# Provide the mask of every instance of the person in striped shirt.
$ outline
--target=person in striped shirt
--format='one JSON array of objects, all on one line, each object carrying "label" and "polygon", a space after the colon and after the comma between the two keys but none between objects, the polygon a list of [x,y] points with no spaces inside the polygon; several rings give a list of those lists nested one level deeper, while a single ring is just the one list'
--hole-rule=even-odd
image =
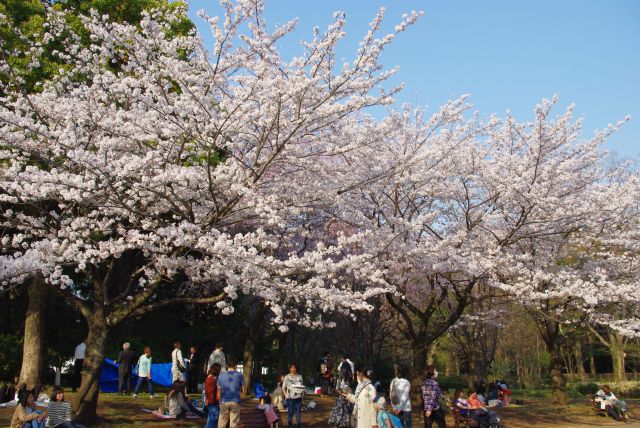
[{"label": "person in striped shirt", "polygon": [[48,404],[47,409],[48,420],[47,427],[56,428],[86,428],[85,426],[71,422],[72,415],[71,410],[71,404],[67,401],[64,400],[64,390],[60,387],[55,387],[52,393],[51,398]]}]

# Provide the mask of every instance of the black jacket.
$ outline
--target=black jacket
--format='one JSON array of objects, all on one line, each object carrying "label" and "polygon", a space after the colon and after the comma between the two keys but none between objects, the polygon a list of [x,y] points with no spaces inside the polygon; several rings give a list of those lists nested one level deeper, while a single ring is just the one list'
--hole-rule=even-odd
[{"label": "black jacket", "polygon": [[119,369],[120,372],[130,372],[132,367],[135,363],[135,356],[133,352],[129,349],[120,352],[117,361],[120,364]]}]

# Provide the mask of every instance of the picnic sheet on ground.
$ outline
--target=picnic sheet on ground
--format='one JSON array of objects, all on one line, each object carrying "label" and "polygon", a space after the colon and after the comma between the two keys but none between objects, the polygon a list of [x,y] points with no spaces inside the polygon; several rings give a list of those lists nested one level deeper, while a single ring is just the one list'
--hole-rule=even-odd
[{"label": "picnic sheet on ground", "polygon": [[[176,419],[176,417],[175,416],[165,415],[161,415],[156,411],[149,409],[142,409],[143,413],[144,412],[150,413],[159,418],[164,419]],[[199,419],[200,417],[196,415],[187,413],[185,417],[187,419]]]},{"label": "picnic sheet on ground", "polygon": [[[99,382],[101,392],[118,392],[118,366],[112,359],[105,358],[104,363]],[[165,363],[161,364],[152,364],[151,373],[152,382],[159,385],[168,386],[172,385],[171,363]],[[138,368],[136,364],[131,377],[132,387],[134,387],[138,379]],[[146,385],[141,386],[145,392],[146,390]]]}]

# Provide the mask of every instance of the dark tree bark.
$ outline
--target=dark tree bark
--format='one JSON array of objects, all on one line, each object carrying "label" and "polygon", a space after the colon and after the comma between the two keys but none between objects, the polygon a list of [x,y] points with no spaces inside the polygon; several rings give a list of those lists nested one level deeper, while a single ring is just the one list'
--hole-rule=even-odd
[{"label": "dark tree bark", "polygon": [[587,376],[584,365],[584,358],[582,348],[582,344],[580,340],[576,340],[574,344],[574,354],[576,362],[576,369],[578,377],[580,381],[587,381]]},{"label": "dark tree bark", "polygon": [[566,389],[566,378],[563,372],[565,366],[562,354],[562,348],[564,336],[561,330],[561,323],[545,315],[551,313],[550,306],[554,304],[547,301],[547,309],[543,315],[537,312],[532,314],[540,333],[540,335],[546,346],[546,348],[550,355],[549,370],[551,376],[552,396],[553,403],[562,405],[566,405],[568,401]]},{"label": "dark tree bark", "polygon": [[137,285],[139,278],[145,267],[144,260],[137,252],[126,252],[119,258],[112,259],[108,266],[93,267],[89,276],[91,291],[90,298],[84,298],[72,290],[63,290],[57,287],[50,287],[53,291],[76,307],[85,319],[88,326],[87,348],[82,377],[82,384],[72,403],[76,422],[92,426],[98,418],[96,411],[99,393],[99,379],[102,368],[106,341],[111,330],[127,319],[135,318],[169,305],[210,304],[218,302],[224,298],[224,293],[211,296],[197,297],[176,297],[174,291],[175,283],[160,281],[148,284],[143,288]]},{"label": "dark tree bark", "polygon": [[439,279],[436,275],[427,279],[426,287],[429,291],[422,305],[413,304],[408,298],[397,298],[391,294],[386,295],[387,302],[392,310],[396,312],[400,321],[398,329],[410,343],[413,355],[411,373],[412,403],[417,404],[421,401],[420,390],[421,385],[424,380],[424,370],[427,364],[430,347],[434,341],[443,335],[460,317],[467,306],[472,300],[471,293],[478,279],[454,281],[450,277]]},{"label": "dark tree bark", "polygon": [[254,313],[249,316],[248,332],[243,352],[243,375],[247,391],[251,391],[255,361],[256,359],[256,349],[257,343],[262,335],[263,334],[266,323],[265,317],[266,307],[263,302],[255,302],[255,309],[250,306],[249,311]]},{"label": "dark tree bark", "polygon": [[41,276],[36,276],[31,279],[28,288],[28,295],[29,301],[25,319],[24,332],[23,353],[22,364],[19,379],[19,384],[26,383],[29,388],[33,388],[36,384],[41,383],[41,375],[43,371],[43,362],[45,342],[45,335],[44,320],[48,290],[44,286]]}]

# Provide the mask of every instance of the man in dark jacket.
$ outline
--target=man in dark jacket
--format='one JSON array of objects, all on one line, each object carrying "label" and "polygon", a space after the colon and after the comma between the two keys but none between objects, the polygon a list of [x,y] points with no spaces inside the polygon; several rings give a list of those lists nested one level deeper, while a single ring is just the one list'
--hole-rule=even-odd
[{"label": "man in dark jacket", "polygon": [[132,350],[130,350],[130,345],[128,342],[123,344],[123,351],[120,352],[117,361],[119,365],[118,371],[119,373],[119,385],[118,392],[122,395],[124,388],[127,395],[129,395],[131,388],[131,380],[132,368],[135,363],[135,356]]},{"label": "man in dark jacket", "polygon": [[198,350],[198,346],[191,346],[190,353],[187,376],[187,391],[189,394],[193,394],[197,393],[197,386],[201,379],[200,375],[203,370],[204,362],[201,354]]}]

